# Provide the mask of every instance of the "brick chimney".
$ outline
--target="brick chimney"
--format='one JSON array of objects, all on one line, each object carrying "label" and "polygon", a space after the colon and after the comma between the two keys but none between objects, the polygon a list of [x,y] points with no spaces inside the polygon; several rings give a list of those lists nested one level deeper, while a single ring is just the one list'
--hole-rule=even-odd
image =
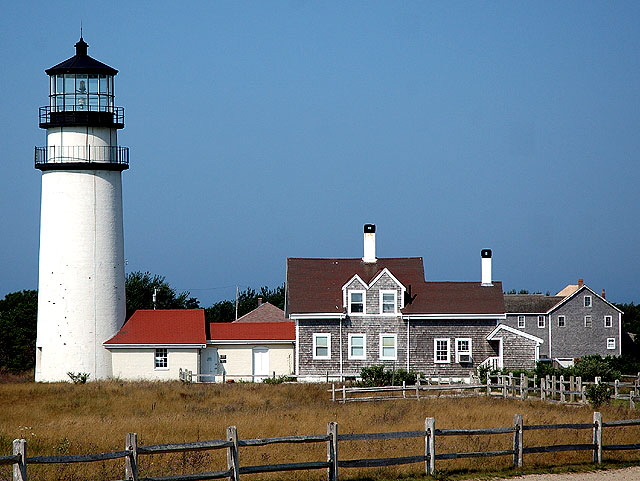
[{"label": "brick chimney", "polygon": [[263,303],[263,299],[262,297],[258,297],[257,300],[258,307],[260,307]]},{"label": "brick chimney", "polygon": [[584,286],[584,280],[581,278],[579,278],[578,281],[578,288],[580,288]]},{"label": "brick chimney", "polygon": [[606,299],[606,293],[604,288],[603,287],[601,297],[604,299]]}]

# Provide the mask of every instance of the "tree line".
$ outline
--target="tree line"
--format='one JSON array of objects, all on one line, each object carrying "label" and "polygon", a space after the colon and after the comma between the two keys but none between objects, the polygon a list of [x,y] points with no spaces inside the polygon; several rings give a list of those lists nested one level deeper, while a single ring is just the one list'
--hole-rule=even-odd
[{"label": "tree line", "polygon": [[[0,371],[16,373],[27,371],[35,367],[35,355],[37,308],[37,290],[23,290],[7,294],[0,302]],[[133,272],[126,275],[126,320],[138,309],[153,309],[155,304],[155,309],[192,309],[201,307],[197,298],[192,297],[188,291],[180,292],[171,287],[164,277],[146,272]],[[238,293],[237,299],[221,300],[204,309],[206,322],[233,322],[236,318],[236,302],[237,304],[237,316],[241,317],[257,307],[259,298],[283,309],[285,298],[285,286],[283,284],[274,288],[264,287],[257,289],[247,287]],[[623,336],[623,359],[625,367],[635,366],[636,372],[640,370],[640,304],[613,304],[624,312],[622,320]]]}]

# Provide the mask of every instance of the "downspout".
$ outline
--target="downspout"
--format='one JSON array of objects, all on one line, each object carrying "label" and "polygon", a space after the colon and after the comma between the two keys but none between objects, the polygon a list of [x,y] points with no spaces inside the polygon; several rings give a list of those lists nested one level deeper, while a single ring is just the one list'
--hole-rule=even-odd
[{"label": "downspout", "polygon": [[406,370],[410,372],[410,318],[408,315],[407,320],[407,345],[406,364]]},{"label": "downspout", "polygon": [[549,312],[548,327],[548,341],[549,345],[548,350],[549,354],[549,358],[552,362],[552,343],[551,345],[552,339],[551,331],[552,317],[550,313]]},{"label": "downspout", "polygon": [[342,316],[340,316],[339,319],[339,350],[340,348],[339,357],[339,370],[340,380],[342,383],[343,379],[343,350],[342,329]]}]

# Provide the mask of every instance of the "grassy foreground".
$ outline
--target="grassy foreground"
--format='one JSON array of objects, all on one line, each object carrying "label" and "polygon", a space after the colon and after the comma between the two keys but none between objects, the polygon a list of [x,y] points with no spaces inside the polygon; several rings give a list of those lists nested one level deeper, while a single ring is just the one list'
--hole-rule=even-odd
[{"label": "grassy foreground", "polygon": [[[525,424],[590,423],[593,411],[588,407],[564,406],[540,402],[479,398],[444,398],[366,403],[332,404],[326,385],[302,384],[271,385],[255,384],[182,384],[178,382],[134,382],[108,381],[76,385],[68,383],[44,384],[26,383],[0,384],[0,455],[10,455],[13,438],[26,438],[28,443],[28,456],[94,453],[123,450],[126,432],[137,432],[141,444],[160,444],[225,438],[226,426],[236,425],[240,439],[326,433],[326,422],[337,421],[341,433],[423,430],[425,417],[435,417],[437,428],[474,428],[510,426],[516,413],[523,414]],[[145,477],[226,469],[226,453],[221,450],[186,454],[146,456],[140,457],[140,474]],[[70,481],[84,479],[106,480],[124,478],[124,460],[85,464],[29,466],[30,479]],[[326,460],[326,444],[283,445],[240,448],[241,465]],[[340,442],[340,459],[348,459],[420,455],[424,453],[424,439]],[[440,437],[437,441],[437,452],[511,449],[512,435]],[[437,467],[446,474],[509,470],[512,459],[504,456],[495,458],[439,461]],[[341,479],[376,479],[417,476],[424,472],[424,465],[415,464],[399,467],[341,470]],[[525,446],[591,442],[591,431],[525,431]],[[590,452],[525,455],[526,467],[579,465],[590,461]],[[638,443],[640,428],[605,429],[605,444]],[[245,475],[242,479],[326,479],[325,471]],[[601,409],[604,421],[638,418],[638,413],[621,406],[608,406]],[[640,462],[640,455],[632,452],[605,452],[606,460]],[[11,480],[11,466],[0,466],[0,480]]]}]

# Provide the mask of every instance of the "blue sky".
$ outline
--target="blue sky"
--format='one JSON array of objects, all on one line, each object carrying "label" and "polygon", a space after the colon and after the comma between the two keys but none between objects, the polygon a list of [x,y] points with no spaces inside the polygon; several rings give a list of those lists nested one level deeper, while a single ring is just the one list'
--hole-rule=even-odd
[{"label": "blue sky", "polygon": [[640,2],[597,2],[343,2],[331,1],[230,2],[197,1],[184,2],[13,2],[0,16],[0,111],[3,115],[0,190],[0,294],[37,287],[40,174],[33,166],[33,147],[46,145],[45,132],[38,128],[37,108],[47,104],[48,80],[44,70],[71,56],[82,25],[91,56],[119,70],[116,80],[117,105],[125,107],[125,129],[119,132],[119,144],[130,147],[130,170],[123,172],[126,270],[164,275],[177,290],[188,290],[206,306],[234,295],[235,286],[276,286],[284,281],[286,257],[362,257],[362,224],[376,223],[378,257],[423,256],[427,280],[480,280],[480,249],[493,248],[493,274],[506,288],[554,293],[579,278],[614,302],[640,302],[640,192]]}]

